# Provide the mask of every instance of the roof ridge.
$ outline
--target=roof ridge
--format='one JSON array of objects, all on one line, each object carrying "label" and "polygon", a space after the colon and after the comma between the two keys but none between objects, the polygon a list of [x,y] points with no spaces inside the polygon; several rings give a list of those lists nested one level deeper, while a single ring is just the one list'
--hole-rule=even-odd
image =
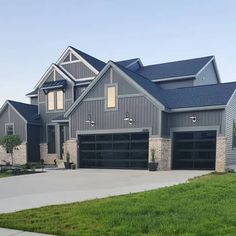
[{"label": "roof ridge", "polygon": [[174,63],[176,63],[190,61],[201,59],[212,58],[216,57],[213,55],[209,55],[211,56],[200,57],[187,59],[181,60],[172,61],[161,63],[152,64],[144,66],[142,67],[145,68],[151,66],[162,65]]}]

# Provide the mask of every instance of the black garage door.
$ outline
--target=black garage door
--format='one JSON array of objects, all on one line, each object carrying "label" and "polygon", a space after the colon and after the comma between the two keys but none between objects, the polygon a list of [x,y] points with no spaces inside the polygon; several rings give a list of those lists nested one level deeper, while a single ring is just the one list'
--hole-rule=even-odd
[{"label": "black garage door", "polygon": [[216,139],[216,131],[203,131],[199,132],[180,132],[174,133],[173,142],[173,161],[172,168],[175,169],[215,169]]},{"label": "black garage door", "polygon": [[80,167],[91,168],[119,168],[142,169],[147,168],[148,162],[148,143],[149,133],[120,133],[118,134],[108,134],[86,135],[81,135],[78,137],[79,141],[79,159]]}]

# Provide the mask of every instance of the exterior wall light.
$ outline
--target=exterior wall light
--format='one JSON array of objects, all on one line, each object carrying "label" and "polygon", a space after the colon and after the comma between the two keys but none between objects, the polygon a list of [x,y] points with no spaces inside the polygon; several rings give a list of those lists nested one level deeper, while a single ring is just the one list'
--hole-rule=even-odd
[{"label": "exterior wall light", "polygon": [[130,126],[131,125],[133,124],[133,120],[134,119],[130,118],[130,116],[129,112],[126,112],[126,117],[125,115],[124,121],[128,121]]},{"label": "exterior wall light", "polygon": [[91,116],[91,114],[88,114],[87,119],[85,122],[88,123],[93,127],[95,126],[95,121],[92,121]]},{"label": "exterior wall light", "polygon": [[197,117],[195,116],[191,116],[190,119],[192,119],[192,121],[194,124],[197,120]]}]

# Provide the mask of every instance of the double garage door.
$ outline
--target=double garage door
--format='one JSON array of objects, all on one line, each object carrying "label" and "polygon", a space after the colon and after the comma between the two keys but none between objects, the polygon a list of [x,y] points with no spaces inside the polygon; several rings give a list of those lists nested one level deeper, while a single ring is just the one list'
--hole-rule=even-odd
[{"label": "double garage door", "polygon": [[140,133],[130,133],[108,134],[82,135],[78,135],[79,145],[79,166],[82,168],[116,168],[139,169],[143,169],[147,168],[148,162],[148,144],[149,134],[144,132]]},{"label": "double garage door", "polygon": [[199,132],[182,132],[174,133],[173,138],[173,149],[172,168],[175,169],[215,169],[216,144],[216,131],[203,131]]}]

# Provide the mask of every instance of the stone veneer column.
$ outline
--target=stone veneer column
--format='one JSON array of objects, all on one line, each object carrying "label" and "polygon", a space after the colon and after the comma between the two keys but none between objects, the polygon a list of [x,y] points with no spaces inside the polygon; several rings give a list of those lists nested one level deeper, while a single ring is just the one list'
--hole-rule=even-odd
[{"label": "stone veneer column", "polygon": [[54,164],[54,160],[56,159],[56,160],[58,159],[57,154],[48,154],[48,147],[47,143],[41,143],[40,146],[40,159],[43,159],[45,164]]},{"label": "stone veneer column", "polygon": [[[19,165],[26,164],[27,162],[27,143],[22,143],[21,145],[17,147],[18,148],[13,151],[13,164]],[[5,164],[5,161],[10,163],[10,165],[12,161],[11,159],[11,155],[10,153],[6,153],[6,150],[0,146],[0,159],[1,163],[0,164]]]},{"label": "stone veneer column", "polygon": [[215,170],[218,172],[224,172],[225,170],[226,154],[226,137],[217,137],[216,146],[216,161]]},{"label": "stone veneer column", "polygon": [[156,159],[159,164],[158,167],[158,169],[163,170],[170,170],[171,168],[171,139],[163,138],[149,138],[149,162],[151,159],[151,150],[153,147],[156,151]]},{"label": "stone veneer column", "polygon": [[64,159],[66,159],[66,153],[68,152],[70,155],[70,160],[74,163],[75,163],[78,168],[78,163],[77,152],[78,148],[77,147],[77,140],[75,139],[69,139],[71,140],[67,140],[64,144]]}]

